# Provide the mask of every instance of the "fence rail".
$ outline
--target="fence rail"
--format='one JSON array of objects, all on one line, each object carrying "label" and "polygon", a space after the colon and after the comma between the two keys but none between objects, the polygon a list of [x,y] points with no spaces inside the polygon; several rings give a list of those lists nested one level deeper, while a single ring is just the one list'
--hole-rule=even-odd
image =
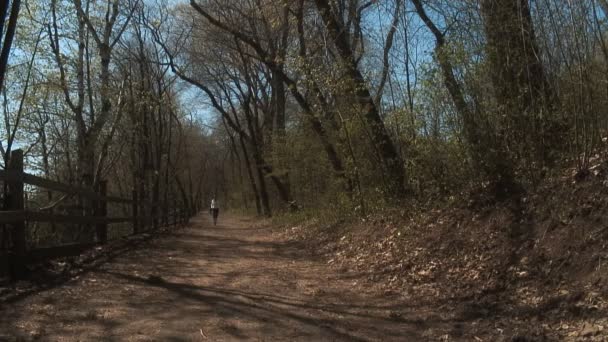
[{"label": "fence rail", "polygon": [[[23,168],[23,150],[13,150],[6,170],[0,170],[0,180],[5,182],[5,207],[0,213],[0,225],[10,225],[9,231],[11,243],[9,251],[9,267],[13,270],[12,275],[18,278],[22,276],[25,269],[25,263],[35,260],[42,260],[56,257],[77,255],[97,244],[105,244],[108,239],[108,224],[131,223],[134,235],[145,230],[151,225],[157,229],[160,221],[177,225],[186,223],[190,216],[189,210],[175,207],[170,210],[164,210],[165,215],[143,216],[143,207],[154,209],[158,208],[160,203],[139,200],[137,191],[133,191],[132,200],[106,194],[107,186],[106,181],[100,181],[95,189],[65,184],[26,173]],[[96,243],[81,243],[28,250],[26,238],[26,222],[40,222],[85,225],[95,229]],[[71,215],[29,210],[25,208],[24,189],[24,184],[79,197],[89,203],[83,211],[83,215]],[[126,204],[131,205],[131,216],[125,217],[108,217],[107,203]]]},{"label": "fence rail", "polygon": [[56,214],[25,210],[21,211],[0,211],[0,224],[5,223],[14,223],[22,221],[33,222],[65,223],[80,224],[94,224],[105,223],[110,224],[117,223],[132,222],[134,217],[117,217],[95,216],[70,215]]}]

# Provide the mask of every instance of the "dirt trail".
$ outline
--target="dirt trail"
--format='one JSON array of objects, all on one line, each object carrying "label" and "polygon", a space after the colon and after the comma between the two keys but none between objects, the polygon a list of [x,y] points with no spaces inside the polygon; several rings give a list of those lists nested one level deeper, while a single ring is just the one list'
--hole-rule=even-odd
[{"label": "dirt trail", "polygon": [[[363,293],[360,286],[353,285],[357,280],[331,269],[324,263],[311,257],[299,246],[282,241],[272,228],[260,226],[241,218],[226,218],[216,227],[210,226],[207,214],[194,219],[190,227],[151,241],[88,273],[59,287],[30,296],[18,302],[0,308],[0,340],[100,341],[224,341],[239,340],[262,341],[357,341],[377,340],[388,341],[423,341],[429,339],[431,318],[420,310],[402,306],[397,299],[383,294]],[[435,328],[443,324],[435,320]]]}]

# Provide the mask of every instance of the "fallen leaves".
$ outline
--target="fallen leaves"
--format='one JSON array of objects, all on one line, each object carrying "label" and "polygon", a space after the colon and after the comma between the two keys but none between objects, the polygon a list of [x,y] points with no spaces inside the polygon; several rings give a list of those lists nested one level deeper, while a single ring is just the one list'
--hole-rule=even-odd
[{"label": "fallen leaves", "polygon": [[[591,272],[601,273],[601,261],[607,259],[605,221],[608,211],[602,216],[597,213],[608,206],[608,197],[599,193],[603,188],[591,183],[586,190],[576,189],[562,182],[553,188],[544,188],[540,193],[530,193],[526,198],[527,217],[514,216],[512,209],[498,204],[484,209],[474,208],[448,208],[444,210],[428,210],[400,219],[369,216],[365,221],[346,227],[333,237],[323,234],[327,263],[333,267],[350,269],[352,273],[361,273],[371,285],[361,282],[361,286],[379,286],[388,292],[411,295],[412,301],[444,304],[454,299],[467,298],[467,304],[483,304],[474,312],[492,316],[493,322],[501,322],[500,330],[494,327],[480,334],[467,336],[467,340],[478,338],[488,341],[496,340],[487,336],[541,336],[550,336],[549,340],[562,340],[569,337],[608,342],[607,323],[601,319],[593,320],[588,318],[608,316],[608,306],[605,302],[607,288],[599,290],[604,282],[592,277],[586,278]],[[522,224],[529,225],[523,240],[516,240],[509,234],[509,227]],[[488,293],[499,293],[494,297],[489,297]],[[581,259],[585,254],[594,258]],[[595,284],[583,289],[584,284]]]}]

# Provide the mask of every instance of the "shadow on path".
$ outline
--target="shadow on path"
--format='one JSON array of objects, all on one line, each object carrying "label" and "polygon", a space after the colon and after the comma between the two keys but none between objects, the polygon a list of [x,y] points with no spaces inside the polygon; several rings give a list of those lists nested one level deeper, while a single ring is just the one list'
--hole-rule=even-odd
[{"label": "shadow on path", "polygon": [[228,218],[213,228],[204,216],[196,218],[191,227],[146,242],[145,248],[134,246],[77,276],[75,280],[62,283],[41,293],[25,296],[0,308],[0,339],[87,340],[102,340],[229,341],[233,340],[370,341],[422,341],[430,325],[450,325],[448,321],[415,308],[407,308],[384,296],[359,293],[352,285],[352,279],[335,273],[320,261],[312,259],[298,245],[278,240],[269,227],[250,227],[251,221]]}]

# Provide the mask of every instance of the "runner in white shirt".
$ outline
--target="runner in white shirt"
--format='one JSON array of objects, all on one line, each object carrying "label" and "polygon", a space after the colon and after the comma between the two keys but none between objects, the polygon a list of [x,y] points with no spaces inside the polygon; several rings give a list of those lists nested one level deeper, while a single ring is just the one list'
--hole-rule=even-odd
[{"label": "runner in white shirt", "polygon": [[217,223],[217,219],[219,214],[219,205],[218,201],[214,200],[216,199],[214,197],[211,201],[210,210],[213,217],[214,225],[218,224]]}]

